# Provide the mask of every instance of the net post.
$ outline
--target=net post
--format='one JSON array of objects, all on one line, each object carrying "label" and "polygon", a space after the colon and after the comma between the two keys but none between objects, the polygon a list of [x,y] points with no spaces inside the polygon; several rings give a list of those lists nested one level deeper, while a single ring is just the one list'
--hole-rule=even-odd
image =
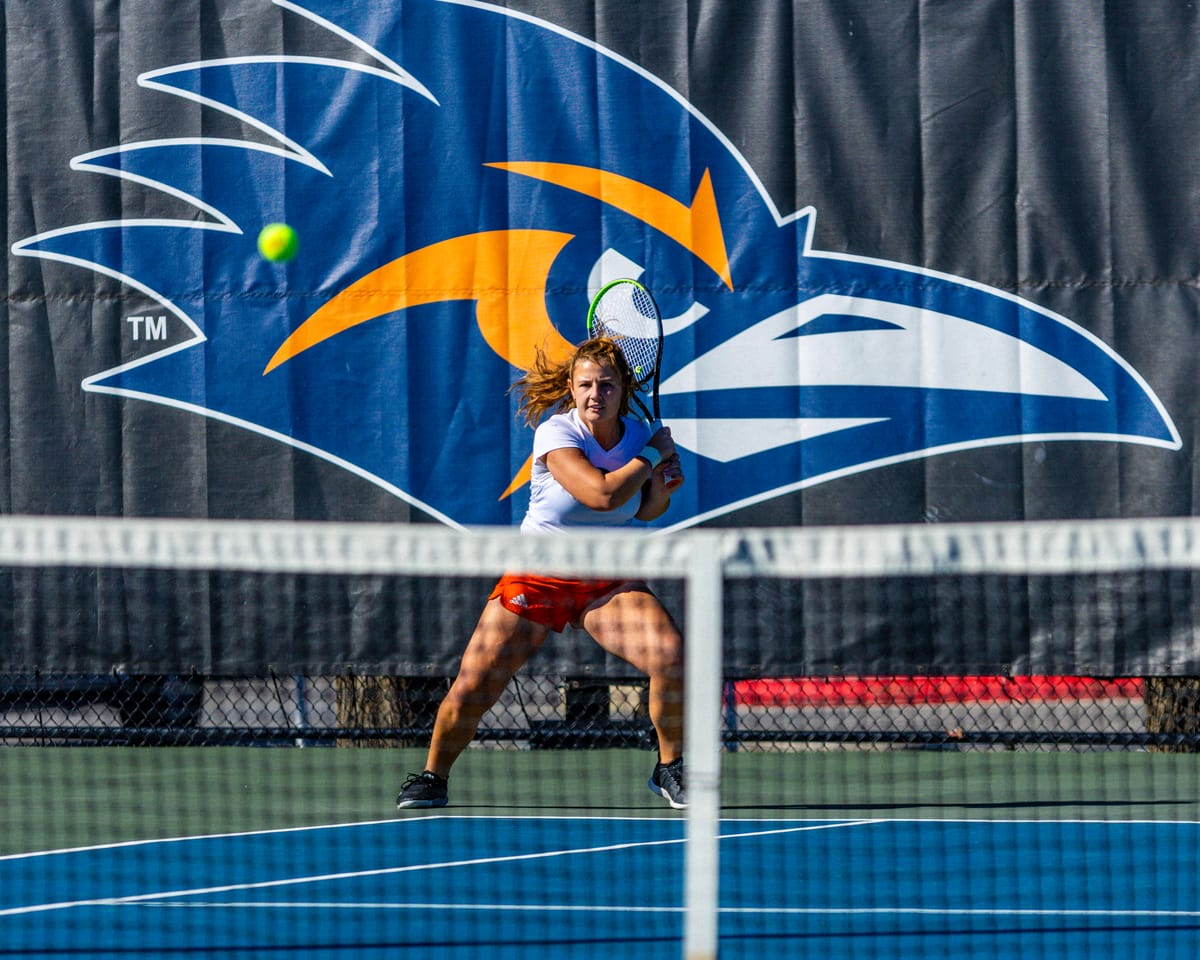
[{"label": "net post", "polygon": [[718,839],[720,812],[720,767],[722,703],[723,567],[720,543],[694,543],[689,560],[686,586],[685,721],[685,764],[688,799],[686,834],[684,960],[714,960],[717,956],[718,928]]}]

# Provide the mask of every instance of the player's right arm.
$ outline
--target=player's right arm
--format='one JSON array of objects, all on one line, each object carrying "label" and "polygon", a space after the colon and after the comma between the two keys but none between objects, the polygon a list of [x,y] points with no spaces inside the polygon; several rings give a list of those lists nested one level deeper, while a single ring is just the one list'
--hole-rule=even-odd
[{"label": "player's right arm", "polygon": [[618,468],[606,471],[592,464],[581,449],[574,447],[565,447],[548,452],[545,457],[546,466],[556,481],[582,505],[595,511],[606,511],[618,508],[640,492],[652,472],[649,462],[639,456]]},{"label": "player's right arm", "polygon": [[641,454],[636,455],[627,463],[615,469],[606,470],[592,463],[581,448],[573,446],[560,447],[546,452],[544,461],[553,478],[573,497],[584,506],[597,511],[606,511],[618,508],[640,493],[656,471],[661,476],[663,462],[674,459],[676,453],[669,429],[661,428],[648,440],[646,446],[658,451],[658,462],[652,464],[653,456],[648,459]]}]

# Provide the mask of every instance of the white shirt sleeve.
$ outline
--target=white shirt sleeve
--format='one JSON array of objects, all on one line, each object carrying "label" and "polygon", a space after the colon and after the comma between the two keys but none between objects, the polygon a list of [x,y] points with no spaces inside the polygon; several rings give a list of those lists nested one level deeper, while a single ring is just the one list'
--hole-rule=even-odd
[{"label": "white shirt sleeve", "polygon": [[586,451],[585,438],[581,430],[570,415],[549,417],[536,428],[533,445],[533,459],[540,460],[553,450],[571,447]]}]

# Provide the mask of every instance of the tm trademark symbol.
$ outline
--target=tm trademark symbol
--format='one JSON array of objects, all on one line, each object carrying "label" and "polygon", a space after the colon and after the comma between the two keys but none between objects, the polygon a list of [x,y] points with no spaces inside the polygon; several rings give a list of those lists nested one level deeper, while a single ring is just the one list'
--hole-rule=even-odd
[{"label": "tm trademark symbol", "polygon": [[154,316],[128,316],[124,319],[130,324],[132,340],[137,341],[143,339],[150,341],[158,341],[167,339],[166,315]]}]

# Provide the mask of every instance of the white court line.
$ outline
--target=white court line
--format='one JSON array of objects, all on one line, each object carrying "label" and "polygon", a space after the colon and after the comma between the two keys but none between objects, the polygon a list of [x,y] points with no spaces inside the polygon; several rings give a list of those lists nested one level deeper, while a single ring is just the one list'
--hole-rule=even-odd
[{"label": "white court line", "polygon": [[[220,833],[151,838],[1,855],[0,862],[152,845],[317,831],[340,830],[387,825],[415,825],[440,821],[477,820],[520,821],[568,821],[661,822],[682,823],[678,818],[666,817],[525,816],[432,814],[421,817],[410,817]],[[1064,818],[1060,819],[1032,818],[1003,818],[889,817],[858,821],[798,820],[788,822],[815,824],[821,827],[891,823],[910,824],[1039,824],[1044,825],[1079,824],[1094,824],[1098,826],[1144,825],[1165,826],[1198,826],[1200,820],[1176,820]],[[721,823],[781,823],[781,818],[724,818]],[[722,835],[723,839],[741,835]]]},{"label": "white court line", "polygon": [[680,819],[673,817],[600,817],[578,816],[532,816],[514,817],[498,815],[468,815],[433,814],[422,817],[394,817],[385,819],[218,833],[150,838],[64,848],[0,855],[0,862],[162,844],[174,844],[187,842],[276,835],[293,833],[341,830],[390,825],[418,825],[438,821],[473,820],[522,820],[587,821],[660,822],[680,823]]},{"label": "white court line", "polygon": [[885,819],[872,818],[863,820],[806,822],[804,826],[783,827],[764,830],[733,833],[722,833],[717,835],[720,840],[732,840],[744,838],[752,838],[833,829],[840,829],[891,822]]},{"label": "white court line", "polygon": [[523,862],[576,855],[608,852],[643,847],[685,844],[685,838],[636,842],[595,847],[421,864],[282,879],[241,884],[234,884],[133,895],[127,897],[101,898],[30,905],[0,910],[0,917],[52,911],[86,906],[134,904],[170,898],[196,896],[247,890],[279,888],[311,883],[391,875],[456,867]]},{"label": "white court line", "polygon": [[192,841],[199,841],[329,830],[339,830],[399,823],[418,822],[415,818],[411,820],[393,819],[353,822],[347,823],[314,825],[273,829],[141,839],[83,846],[17,853],[0,856],[0,862],[108,850],[113,850],[160,844],[174,844]]},{"label": "white court line", "polygon": [[[686,844],[686,837],[663,839],[524,854],[420,864],[281,879],[240,884],[233,884],[114,897],[96,898],[55,902],[0,909],[0,917],[24,915],[89,906],[110,906],[149,903],[166,899],[207,895],[247,890],[267,889],[313,883],[390,875],[457,867],[523,862],[584,854],[593,854],[648,847]],[[829,822],[757,832],[721,835],[721,839],[736,839],[746,836],[764,836],[866,824],[877,821],[851,821],[847,822]]]}]

